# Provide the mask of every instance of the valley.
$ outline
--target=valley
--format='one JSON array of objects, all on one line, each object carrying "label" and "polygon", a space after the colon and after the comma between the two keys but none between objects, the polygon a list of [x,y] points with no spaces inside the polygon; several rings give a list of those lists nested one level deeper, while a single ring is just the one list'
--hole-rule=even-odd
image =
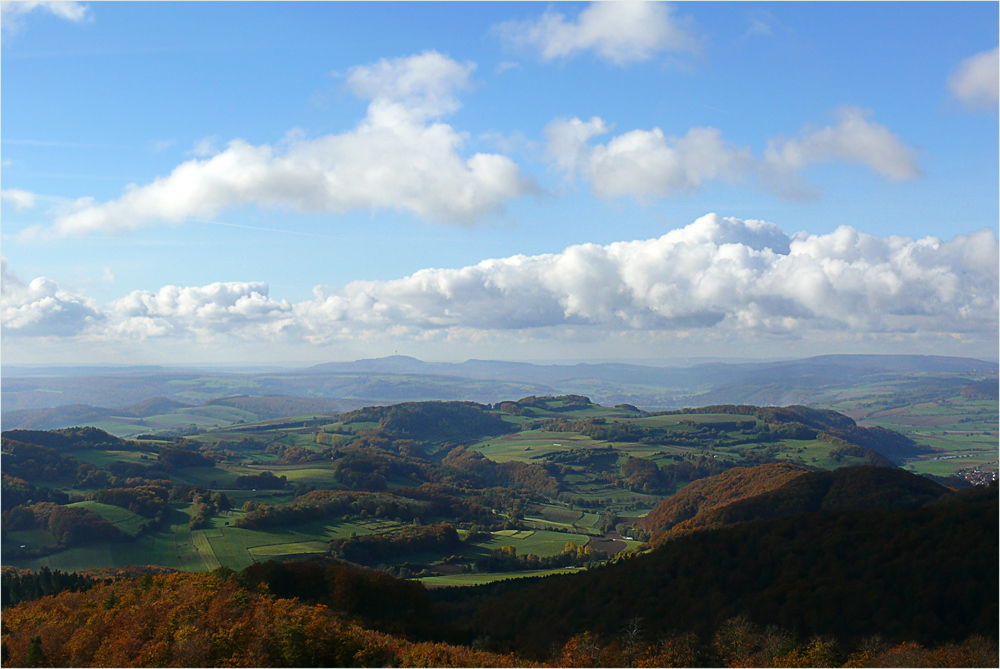
[{"label": "valley", "polygon": [[[996,401],[991,383],[970,378],[928,388],[838,400],[833,408],[725,404],[647,411],[627,402],[608,407],[579,394],[531,395],[489,403],[466,401],[411,401],[337,410],[339,399],[233,396],[189,406],[164,398],[143,400],[112,433],[97,426],[2,432],[4,605],[34,606],[33,578],[92,579],[88,588],[113,588],[142,574],[201,574],[240,586],[262,578],[270,592],[348,612],[361,626],[435,643],[455,642],[459,656],[470,648],[518,655],[517,663],[552,662],[551,649],[577,654],[582,633],[601,639],[592,652],[619,666],[641,662],[614,639],[626,620],[642,620],[642,636],[662,639],[640,660],[669,665],[673,652],[689,661],[738,662],[717,644],[745,610],[757,621],[789,630],[783,651],[806,659],[797,635],[833,634],[839,641],[826,660],[861,647],[863,625],[874,625],[893,641],[917,640],[922,644],[962,643],[962,653],[981,652],[973,638],[996,613],[966,597],[946,628],[927,624],[923,604],[901,602],[878,614],[892,625],[869,621],[858,603],[880,587],[897,588],[912,568],[988,576],[996,524],[976,525],[967,514],[996,513]],[[336,589],[304,584],[343,568],[365,583],[358,589],[420,587],[429,613],[390,624]],[[797,592],[819,587],[841,591],[857,626],[841,625],[837,606],[789,602],[779,607],[757,585]],[[882,571],[884,543],[866,529],[871,522],[896,524],[919,564]],[[818,574],[811,545],[822,544],[829,560],[870,564],[863,574],[838,565],[834,580]],[[946,564],[934,533],[966,545],[964,563]],[[928,581],[925,605],[949,608],[950,596]],[[776,584],[752,573],[777,574],[771,558],[795,569]],[[634,589],[646,581],[673,605],[656,604]],[[538,619],[526,627],[515,612],[527,600]],[[722,582],[741,598],[738,606],[723,604]],[[766,546],[753,558],[740,545]]]}]

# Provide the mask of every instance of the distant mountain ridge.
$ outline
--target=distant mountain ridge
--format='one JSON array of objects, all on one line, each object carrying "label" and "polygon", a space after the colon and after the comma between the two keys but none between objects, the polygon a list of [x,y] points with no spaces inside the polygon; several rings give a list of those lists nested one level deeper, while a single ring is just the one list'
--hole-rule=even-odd
[{"label": "distant mountain ridge", "polygon": [[860,387],[898,388],[919,387],[989,396],[999,365],[978,359],[935,356],[828,355],[792,361],[744,363],[705,363],[687,367],[659,367],[618,363],[551,365],[471,359],[461,363],[426,362],[404,356],[322,364],[302,369],[246,373],[157,367],[44,367],[31,376],[5,376],[2,380],[3,426],[59,427],[103,420],[107,407],[137,407],[125,415],[142,415],[140,404],[161,398],[191,407],[226,396],[281,396],[341,401],[345,410],[367,405],[433,400],[468,400],[487,404],[532,395],[580,394],[606,406],[630,404],[650,410],[712,404],[807,405],[858,392]]}]

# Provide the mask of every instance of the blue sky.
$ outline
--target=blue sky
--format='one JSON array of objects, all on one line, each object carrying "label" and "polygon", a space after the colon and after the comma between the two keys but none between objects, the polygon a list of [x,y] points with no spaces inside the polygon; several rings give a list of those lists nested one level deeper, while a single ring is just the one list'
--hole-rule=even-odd
[{"label": "blue sky", "polygon": [[998,266],[997,4],[993,3],[552,3],[14,3],[4,3],[2,22],[3,361],[12,362],[326,361],[404,353],[431,360],[478,358],[539,360],[652,359],[699,356],[766,357],[844,352],[931,353],[996,358]]}]

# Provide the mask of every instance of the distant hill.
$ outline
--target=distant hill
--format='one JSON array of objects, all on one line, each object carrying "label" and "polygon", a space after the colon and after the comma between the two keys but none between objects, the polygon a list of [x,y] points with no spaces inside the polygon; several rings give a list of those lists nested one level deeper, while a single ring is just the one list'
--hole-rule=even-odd
[{"label": "distant hill", "polygon": [[[690,366],[655,366],[618,363],[553,365],[471,359],[461,363],[432,363],[405,356],[321,364],[306,369],[238,371],[140,367],[70,367],[28,368],[6,365],[2,382],[3,426],[57,427],[101,420],[107,407],[130,407],[159,397],[191,406],[229,396],[281,396],[345,401],[344,408],[400,402],[462,400],[491,403],[532,395],[581,394],[604,406],[628,404],[649,410],[713,404],[815,405],[870,392],[885,394],[920,392],[924,401],[971,392],[988,397],[996,392],[998,363],[973,359],[930,356],[830,355],[791,361],[751,363],[713,363]],[[65,409],[51,414],[22,414],[22,410]],[[969,391],[970,383],[982,382],[984,377],[991,378]]]},{"label": "distant hill", "polygon": [[135,417],[147,417],[157,415],[170,413],[178,409],[185,408],[189,408],[193,405],[163,397],[152,397],[141,402],[114,409],[114,415],[130,416]]},{"label": "distant hill", "polygon": [[141,418],[172,413],[178,409],[189,408],[193,405],[162,397],[154,397],[134,404],[113,408],[109,408],[79,404],[63,406],[47,409],[27,409],[3,413],[3,428],[8,429],[49,430],[97,423],[116,417]]},{"label": "distant hill", "polygon": [[817,438],[840,445],[845,455],[867,457],[870,464],[887,465],[926,453],[929,449],[921,446],[908,437],[897,432],[879,427],[859,427],[852,418],[835,411],[819,409],[798,405],[784,407],[743,405],[711,405],[692,409],[684,409],[683,413],[731,414],[753,416],[765,422],[797,425],[815,431]]},{"label": "distant hill", "polygon": [[111,409],[81,404],[74,404],[51,408],[39,409],[26,409],[3,412],[3,428],[8,429],[20,429],[39,430],[56,429],[76,425],[84,425],[102,421],[114,414]]},{"label": "distant hill", "polygon": [[672,385],[691,385],[696,377],[714,385],[726,379],[742,381],[767,382],[780,378],[830,383],[845,380],[856,380],[859,374],[968,373],[997,371],[998,364],[976,359],[939,356],[889,355],[827,355],[791,361],[759,363],[710,363],[691,366],[651,366],[620,363],[588,363],[544,365],[503,361],[469,360],[462,363],[428,363],[410,356],[398,356],[338,363],[325,363],[296,372],[306,374],[373,372],[399,374],[430,374],[472,378],[517,379],[550,384],[575,379],[591,379]]},{"label": "distant hill", "polygon": [[254,396],[241,395],[239,396],[220,398],[206,402],[200,406],[227,406],[254,414],[262,421],[299,415],[327,415],[340,412],[349,408],[345,403],[334,399],[301,397],[275,396],[254,397]]},{"label": "distant hill", "polygon": [[996,400],[1000,394],[1000,389],[996,380],[976,382],[963,387],[960,392],[963,397],[970,399],[991,399]]},{"label": "distant hill", "polygon": [[115,449],[124,447],[127,442],[103,431],[92,427],[79,427],[48,431],[22,430],[9,430],[2,433],[3,438],[23,443],[41,446],[58,451],[80,449],[103,448]]},{"label": "distant hill", "polygon": [[369,407],[345,414],[340,418],[346,425],[355,422],[378,422],[380,432],[393,438],[397,438],[459,443],[471,441],[484,436],[492,436],[517,431],[519,427],[503,421],[497,413],[487,413],[485,406],[470,402],[422,402],[418,403],[403,403],[385,407]]}]

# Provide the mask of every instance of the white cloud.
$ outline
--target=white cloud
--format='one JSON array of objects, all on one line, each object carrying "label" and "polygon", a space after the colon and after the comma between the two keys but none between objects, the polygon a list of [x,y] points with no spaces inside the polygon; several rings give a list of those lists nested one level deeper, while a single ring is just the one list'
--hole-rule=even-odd
[{"label": "white cloud", "polygon": [[549,10],[537,21],[513,21],[500,24],[497,29],[502,39],[511,46],[517,48],[527,47],[538,51],[542,59],[546,61],[574,56],[584,51],[593,51],[600,57],[620,66],[635,62],[648,60],[661,52],[696,53],[700,47],[700,41],[688,27],[687,22],[674,16],[674,8],[670,5],[657,2],[594,2],[581,12],[575,20],[568,20],[564,14]]},{"label": "white cloud", "polygon": [[732,182],[754,175],[760,186],[785,197],[798,197],[810,194],[810,188],[799,175],[811,165],[836,160],[864,164],[880,175],[898,181],[920,176],[916,152],[886,127],[868,119],[870,112],[850,107],[838,109],[839,123],[806,133],[799,138],[769,141],[762,158],[754,157],[749,148],[735,146],[724,140],[721,131],[711,127],[691,128],[684,137],[669,137],[660,129],[630,131],[614,137],[605,144],[587,144],[592,138],[610,132],[610,126],[597,116],[586,122],[577,118],[554,120],[545,130],[547,143],[546,158],[557,168],[571,175],[578,174],[590,183],[595,194],[604,197],[629,196],[640,200],[695,192],[712,180]]},{"label": "white cloud", "polygon": [[104,266],[102,274],[102,281],[106,283],[113,284],[115,283],[115,276],[113,272],[109,266]]},{"label": "white cloud", "polygon": [[7,257],[2,257],[2,282],[0,286],[0,322],[5,336],[69,337],[77,335],[105,319],[95,301],[67,291],[51,280],[39,276],[27,284],[8,270]]},{"label": "white cloud", "polygon": [[978,108],[996,109],[1000,90],[1000,47],[974,55],[963,60],[949,78],[948,85],[953,94],[969,107]]},{"label": "white cloud", "polygon": [[359,66],[351,69],[346,79],[346,84],[359,98],[368,99],[382,106],[403,105],[408,113],[423,118],[433,118],[453,113],[461,107],[456,95],[457,91],[471,89],[471,76],[476,67],[474,63],[459,63],[437,52],[429,51],[411,57],[391,59],[383,59],[371,66]]},{"label": "white cloud", "polygon": [[218,138],[214,136],[201,139],[196,143],[188,154],[203,158],[213,156],[219,153],[219,150],[216,145]]},{"label": "white cloud", "polygon": [[507,61],[498,64],[494,69],[494,74],[499,75],[507,71],[516,69],[518,70],[523,69],[521,64],[517,62]]},{"label": "white cloud", "polygon": [[473,64],[461,64],[433,51],[415,56],[381,61],[372,66],[353,68],[346,83],[357,94],[371,100],[366,118],[352,131],[309,140],[294,132],[276,146],[254,146],[236,138],[225,150],[208,158],[181,163],[171,174],[144,186],[131,185],[120,199],[98,204],[87,198],[77,202],[72,210],[56,219],[52,231],[60,235],[131,230],[157,222],[179,223],[193,217],[212,217],[224,208],[249,203],[262,206],[287,206],[301,211],[341,213],[357,209],[395,209],[408,211],[426,220],[465,224],[502,211],[506,201],[524,196],[536,188],[511,159],[497,154],[477,153],[466,159],[460,154],[465,137],[436,118],[459,108],[456,92],[469,87]]},{"label": "white cloud", "polygon": [[838,124],[804,134],[798,139],[770,140],[764,154],[764,178],[772,187],[791,195],[802,188],[797,183],[797,174],[812,164],[838,160],[865,165],[883,177],[897,182],[920,177],[917,152],[886,127],[869,119],[873,112],[854,107],[843,107],[837,110]]},{"label": "white cloud", "polygon": [[[989,228],[946,241],[935,238],[873,237],[845,225],[825,236],[801,232],[790,236],[773,223],[708,215],[655,239],[571,246],[560,253],[492,259],[457,269],[427,269],[393,281],[355,281],[340,288],[317,286],[312,299],[296,304],[272,298],[265,282],[231,282],[198,287],[167,286],[157,291],[136,291],[98,311],[91,303],[62,291],[60,303],[78,309],[70,334],[93,322],[87,337],[109,341],[118,339],[220,342],[274,341],[286,344],[341,345],[384,338],[414,342],[437,341],[470,344],[480,341],[591,342],[632,334],[743,341],[764,336],[792,341],[830,337],[908,336],[923,341],[945,337],[996,341],[998,322],[998,240]],[[61,291],[41,278],[31,283],[39,297],[17,297],[27,289],[15,280],[10,298],[4,273],[4,328],[25,331],[18,308]],[[60,333],[60,321],[35,319],[32,334]]]},{"label": "white cloud", "polygon": [[751,158],[749,149],[738,149],[725,142],[717,128],[691,128],[683,138],[666,137],[658,127],[650,131],[636,130],[617,136],[605,145],[596,147],[589,158],[588,176],[596,194],[603,197],[627,195],[639,198],[666,196],[699,190],[706,181],[717,179],[736,181],[743,175]]},{"label": "white cloud", "polygon": [[263,282],[219,282],[202,287],[165,286],[156,292],[138,290],[109,304],[109,335],[136,338],[169,336],[182,337],[193,335],[203,339],[210,339],[219,335],[239,337],[245,334],[250,337],[273,336],[292,323],[288,318],[292,307],[288,302],[271,300],[268,295],[269,287]]},{"label": "white cloud", "polygon": [[601,118],[594,116],[590,121],[584,122],[578,118],[560,119],[552,122],[546,127],[544,132],[547,142],[546,157],[560,169],[572,173],[579,169],[583,169],[593,149],[586,144],[593,137],[608,133],[611,129]]},{"label": "white cloud", "polygon": [[167,150],[176,144],[176,139],[161,139],[152,141],[149,144],[150,150],[155,153],[158,153]]},{"label": "white cloud", "polygon": [[989,229],[947,242],[935,239],[875,238],[845,226],[828,235],[799,234],[790,237],[774,224],[708,215],[659,239],[571,247],[559,254],[491,260],[457,270],[426,270],[397,281],[352,283],[339,290],[318,289],[314,300],[296,306],[297,318],[315,340],[328,340],[359,329],[407,328],[413,331],[459,328],[482,330],[571,327],[607,330],[712,330],[790,334],[829,329],[861,332],[997,330],[997,239]]},{"label": "white cloud", "polygon": [[63,19],[77,23],[92,20],[92,16],[88,6],[82,3],[67,0],[51,1],[18,0],[0,2],[0,22],[2,22],[4,32],[14,32],[23,27],[24,16],[36,10],[41,10]]},{"label": "white cloud", "polygon": [[769,37],[773,35],[773,30],[770,23],[760,18],[750,18],[750,25],[743,37],[744,39],[755,36],[762,36]]},{"label": "white cloud", "polygon": [[8,190],[0,190],[0,201],[9,202],[15,206],[18,210],[32,208],[35,204],[35,195],[27,191],[16,189],[10,189]]}]

